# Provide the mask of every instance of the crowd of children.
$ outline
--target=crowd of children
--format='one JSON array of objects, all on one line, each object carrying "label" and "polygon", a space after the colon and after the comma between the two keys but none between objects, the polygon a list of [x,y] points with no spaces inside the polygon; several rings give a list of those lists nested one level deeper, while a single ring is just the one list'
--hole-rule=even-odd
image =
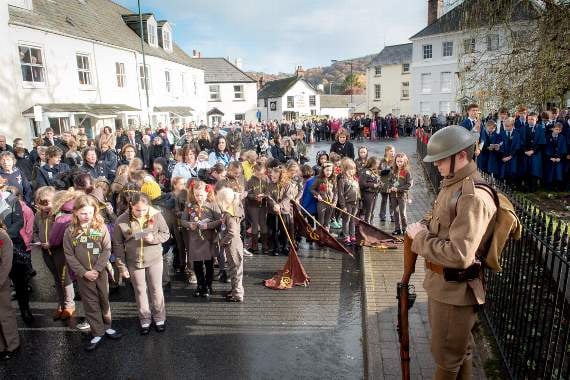
[{"label": "crowd of children", "polygon": [[548,190],[564,191],[568,189],[566,184],[570,169],[570,125],[567,119],[563,118],[555,108],[541,114],[533,112],[528,113],[527,108],[521,106],[513,117],[509,117],[508,109],[501,109],[496,118],[489,118],[481,124],[479,144],[476,151],[478,167],[484,172],[496,178],[505,180],[516,188],[524,191],[535,192],[540,185]]},{"label": "crowd of children", "polygon": [[[136,157],[118,166],[112,183],[103,176],[95,177],[88,171],[77,171],[71,179],[73,187],[59,190],[49,184],[36,189],[33,204],[36,216],[23,217],[25,204],[13,196],[17,189],[4,186],[1,199],[5,232],[0,229],[0,311],[11,321],[0,325],[1,356],[7,360],[18,346],[17,333],[6,330],[15,327],[9,301],[10,281],[14,284],[23,320],[28,326],[35,323],[29,305],[30,255],[41,255],[52,276],[57,295],[57,307],[53,315],[54,320],[70,321],[75,318],[75,297],[79,294],[92,337],[85,348],[94,351],[104,338],[119,339],[123,335],[112,327],[109,287],[118,288],[127,278],[133,287],[138,313],[140,335],[148,335],[153,327],[157,332],[165,332],[167,315],[164,292],[168,288],[174,268],[188,275],[188,281],[195,273],[196,285],[193,295],[208,300],[214,295],[213,280],[232,283],[224,298],[230,302],[243,302],[245,296],[243,284],[244,257],[257,254],[288,255],[296,241],[292,203],[297,203],[310,214],[310,223],[318,223],[335,234],[348,246],[355,244],[357,219],[372,222],[378,198],[381,204],[379,220],[383,222],[390,216],[395,225],[394,235],[402,235],[406,229],[406,211],[412,179],[407,156],[388,145],[383,158],[369,157],[367,147],[359,147],[357,160],[336,153],[318,152],[315,167],[292,160],[285,162],[249,151],[239,153],[225,150],[220,141],[209,155],[213,165],[208,169],[199,169],[186,163],[194,162],[196,151],[186,146],[180,148],[178,167],[167,184],[161,176],[144,171],[142,161]],[[25,232],[26,218],[31,222],[29,234]],[[220,271],[214,276],[216,264]]]}]

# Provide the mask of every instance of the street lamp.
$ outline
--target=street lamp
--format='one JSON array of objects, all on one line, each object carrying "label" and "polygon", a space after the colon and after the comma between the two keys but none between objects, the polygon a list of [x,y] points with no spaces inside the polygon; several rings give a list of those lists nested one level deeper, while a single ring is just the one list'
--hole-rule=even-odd
[{"label": "street lamp", "polygon": [[[342,63],[349,64],[350,66],[350,74],[351,82],[354,81],[353,74],[353,62],[352,60],[346,61],[331,60],[331,63]],[[352,108],[353,100],[353,83],[350,83],[350,100],[351,106]]]},{"label": "street lamp", "polygon": [[149,96],[148,86],[149,82],[148,77],[149,73],[147,71],[146,64],[146,60],[144,46],[144,28],[142,16],[140,0],[137,0],[140,31],[141,50],[143,63],[143,70],[145,89],[146,101],[147,115],[148,119],[149,127],[151,127],[150,107]]}]

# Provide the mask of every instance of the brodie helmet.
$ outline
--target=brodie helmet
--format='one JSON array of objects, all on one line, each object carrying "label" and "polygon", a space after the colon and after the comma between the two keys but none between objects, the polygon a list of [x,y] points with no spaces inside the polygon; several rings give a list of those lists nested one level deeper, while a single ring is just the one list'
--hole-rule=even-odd
[{"label": "brodie helmet", "polygon": [[423,161],[428,163],[438,161],[454,155],[472,146],[476,143],[476,136],[462,126],[453,125],[453,126],[444,127],[432,135],[427,144],[427,154],[423,159]]}]

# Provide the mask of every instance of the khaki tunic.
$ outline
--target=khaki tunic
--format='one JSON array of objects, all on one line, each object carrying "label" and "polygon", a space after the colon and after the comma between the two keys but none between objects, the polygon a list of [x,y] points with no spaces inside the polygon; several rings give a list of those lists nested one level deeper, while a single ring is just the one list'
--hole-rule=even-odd
[{"label": "khaki tunic", "polygon": [[[113,251],[116,256],[116,264],[122,271],[126,264],[128,268],[140,269],[148,267],[162,261],[162,243],[166,242],[170,237],[169,228],[165,220],[162,216],[156,209],[149,207],[149,212],[150,218],[147,226],[141,225],[138,220],[132,220],[128,211],[124,213],[117,219],[113,235]],[[148,243],[142,239],[135,239],[135,234],[147,228],[153,234],[154,240],[152,243]]]},{"label": "khaki tunic", "polygon": [[221,234],[220,243],[224,250],[228,261],[229,270],[232,292],[232,296],[239,299],[243,299],[244,295],[243,283],[243,245],[240,234],[240,217],[224,212],[222,217],[223,223]]},{"label": "khaki tunic", "polygon": [[275,214],[273,210],[274,205],[278,204],[281,208],[280,214],[291,215],[292,211],[291,201],[293,198],[294,192],[292,184],[288,183],[284,185],[277,183],[270,182],[267,187],[268,199],[267,198],[268,206],[268,213]]},{"label": "khaki tunic", "polygon": [[9,236],[5,230],[0,229],[0,241],[2,241],[2,245],[0,249],[0,352],[7,351],[14,351],[20,344],[17,324],[15,312],[11,304],[11,291],[9,274],[12,268],[13,252],[13,245]]},{"label": "khaki tunic", "polygon": [[[216,203],[207,203],[200,207],[196,204],[188,204],[187,211],[182,214],[181,224],[188,237],[189,246],[188,247],[189,257],[191,261],[202,261],[209,260],[216,256],[215,248],[218,228],[221,223],[221,212]],[[198,229],[194,230],[190,228],[191,223],[196,223],[203,220],[208,220],[207,225],[207,229],[202,230]]]},{"label": "khaki tunic", "polygon": [[[455,174],[453,178],[444,179],[432,212],[432,218],[426,231],[422,231],[415,236],[412,247],[413,251],[430,261],[448,268],[464,269],[473,264],[480,247],[486,247],[493,231],[496,213],[496,205],[487,191],[474,188],[473,180],[480,180],[475,163],[473,161]],[[475,305],[485,300],[481,280],[477,279],[469,282],[455,283],[446,282],[440,274],[427,270],[425,275],[424,286],[429,296],[440,302],[453,305]],[[454,200],[458,192],[463,192],[455,204]],[[475,296],[474,288],[478,295],[479,302]]]}]

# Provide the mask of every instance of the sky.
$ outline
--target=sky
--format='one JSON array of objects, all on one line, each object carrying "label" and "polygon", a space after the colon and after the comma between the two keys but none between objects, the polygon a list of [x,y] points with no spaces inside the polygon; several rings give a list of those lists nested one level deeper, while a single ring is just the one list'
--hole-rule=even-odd
[{"label": "sky", "polygon": [[[384,45],[407,43],[409,38],[427,25],[427,0],[140,0],[142,12],[153,13],[158,20],[165,19],[174,25],[174,41],[189,54],[195,49],[201,52],[202,57],[229,57],[232,61],[237,57],[242,59],[244,70],[271,73],[285,72],[291,74],[298,65],[308,68],[329,65],[332,59],[342,60],[380,52]],[[137,0],[113,0],[133,11],[137,13]]]}]

